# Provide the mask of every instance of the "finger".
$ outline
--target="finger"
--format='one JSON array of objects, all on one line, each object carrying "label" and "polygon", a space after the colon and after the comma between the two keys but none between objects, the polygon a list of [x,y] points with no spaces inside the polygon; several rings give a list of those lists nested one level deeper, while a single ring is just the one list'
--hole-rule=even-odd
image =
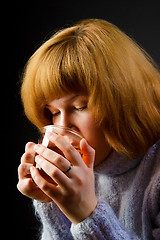
[{"label": "finger", "polygon": [[35,155],[33,154],[35,154],[35,150],[34,147],[36,144],[32,142],[28,142],[25,146],[25,152],[28,153]]},{"label": "finger", "polygon": [[20,192],[26,196],[29,196],[31,192],[31,190],[32,192],[35,187],[36,189],[36,186],[32,179],[33,178],[28,178],[24,179],[18,182],[17,187],[17,188]]},{"label": "finger", "polygon": [[80,148],[83,155],[83,160],[89,168],[93,169],[95,158],[95,151],[87,142],[84,138],[80,141]]},{"label": "finger", "polygon": [[[68,184],[69,180],[68,182],[69,179],[67,175],[65,174],[59,169],[51,163],[49,162],[41,156],[36,156],[35,162],[36,160],[36,162],[41,168],[54,182],[60,186],[60,187],[65,188],[67,187],[69,183]],[[69,168],[68,166],[65,170]]]},{"label": "finger", "polygon": [[[65,172],[69,167],[71,165],[69,161],[64,158],[60,155],[56,155],[51,161],[47,158],[48,159],[44,158],[43,157],[42,155],[38,155],[35,157],[35,161],[38,165],[38,161],[42,159],[42,160],[45,159],[51,163],[51,165],[54,165],[55,166],[63,172]],[[45,162],[44,160],[43,162]]]},{"label": "finger", "polygon": [[33,178],[27,178],[23,180],[18,182],[17,187],[18,190],[24,195],[42,202],[48,202],[53,200],[49,198],[49,197],[44,194],[43,195],[41,189],[39,189],[35,183],[32,179]]},{"label": "finger", "polygon": [[30,168],[34,165],[26,163],[21,163],[18,168],[18,175],[20,180],[25,178],[29,178],[30,176]]},{"label": "finger", "polygon": [[48,182],[49,181],[47,181],[40,175],[39,170],[34,167],[31,167],[30,172],[31,170],[31,175],[34,181],[39,188],[49,197],[53,199],[60,195],[60,190],[59,186],[53,184]]},{"label": "finger", "polygon": [[[58,153],[40,144],[38,144],[34,146],[34,148],[36,152],[37,153],[42,156],[48,160],[52,162],[53,159],[57,157],[57,155],[59,155]],[[62,157],[61,154],[60,156]]]},{"label": "finger", "polygon": [[49,133],[46,133],[47,138],[59,148],[63,153],[66,158],[74,165],[79,165],[82,161],[80,154],[73,146],[73,145],[66,140],[64,136],[58,135],[51,132],[47,132]]},{"label": "finger", "polygon": [[38,144],[38,145],[35,146],[35,148],[38,154],[49,161],[49,162],[53,164],[57,167],[62,171],[64,172],[70,165],[70,162],[65,158],[61,155],[54,151],[43,146]]},{"label": "finger", "polygon": [[35,154],[28,153],[24,153],[21,158],[21,163],[30,163],[34,164]]}]

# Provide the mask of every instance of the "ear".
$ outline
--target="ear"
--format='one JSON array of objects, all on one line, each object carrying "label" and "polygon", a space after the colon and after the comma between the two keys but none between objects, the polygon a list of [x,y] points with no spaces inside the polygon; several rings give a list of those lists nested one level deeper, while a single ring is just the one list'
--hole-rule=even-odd
[{"label": "ear", "polygon": [[89,168],[93,169],[95,158],[95,151],[87,142],[84,138],[80,141],[80,148],[83,155],[83,160],[87,166]]}]

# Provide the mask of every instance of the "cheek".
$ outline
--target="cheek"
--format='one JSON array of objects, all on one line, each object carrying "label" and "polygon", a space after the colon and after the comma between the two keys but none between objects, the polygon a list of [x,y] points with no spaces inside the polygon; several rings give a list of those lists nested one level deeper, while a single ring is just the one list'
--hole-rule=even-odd
[{"label": "cheek", "polygon": [[95,160],[94,164],[95,166],[97,165],[107,158],[111,151],[111,147],[110,146],[106,140],[102,132],[101,131],[100,129],[98,133],[94,133],[94,135],[92,139],[91,145],[95,150]]},{"label": "cheek", "polygon": [[97,139],[96,138],[100,139],[102,134],[99,129],[96,125],[91,114],[89,113],[87,114],[81,118],[80,125],[79,124],[80,128],[80,129],[82,136],[84,136],[87,141],[91,146],[95,146],[95,143],[100,141],[95,140]]},{"label": "cheek", "polygon": [[111,150],[110,146],[109,146],[101,129],[97,126],[96,125],[92,117],[92,116],[89,115],[88,118],[85,119],[88,121],[83,121],[83,127],[81,130],[82,135],[83,135],[89,144],[91,146],[95,149],[96,153],[95,164],[96,165],[101,162],[107,157]]}]

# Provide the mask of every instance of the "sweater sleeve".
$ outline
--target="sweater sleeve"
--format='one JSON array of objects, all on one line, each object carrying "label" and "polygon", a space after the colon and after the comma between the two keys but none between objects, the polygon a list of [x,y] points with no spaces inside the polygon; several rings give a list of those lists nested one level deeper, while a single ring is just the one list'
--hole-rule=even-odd
[{"label": "sweater sleeve", "polygon": [[100,201],[97,206],[97,207],[90,217],[86,218],[83,222],[80,223],[75,226],[72,223],[71,227],[71,231],[74,238],[74,239],[79,240],[83,239],[83,240],[87,239],[88,240],[98,240],[96,239],[103,240],[132,240],[139,240],[139,238],[135,236],[130,236],[128,232],[126,231],[117,218],[115,214],[109,204],[103,201]]},{"label": "sweater sleeve", "polygon": [[[158,166],[157,167],[157,172],[153,178],[152,176],[152,180],[147,189],[145,195],[143,207],[144,208],[143,213],[144,224],[143,229],[144,234],[146,235],[148,239],[151,239],[152,237],[156,240],[159,240],[160,238],[160,165]],[[152,228],[152,232],[148,230]],[[150,227],[150,228],[148,227],[149,225]]]},{"label": "sweater sleeve", "polygon": [[74,240],[70,231],[71,223],[62,212],[54,202],[42,203],[35,200],[33,202],[33,206],[34,204],[36,214],[40,220],[42,224],[42,227],[41,240],[59,240],[63,239]]}]

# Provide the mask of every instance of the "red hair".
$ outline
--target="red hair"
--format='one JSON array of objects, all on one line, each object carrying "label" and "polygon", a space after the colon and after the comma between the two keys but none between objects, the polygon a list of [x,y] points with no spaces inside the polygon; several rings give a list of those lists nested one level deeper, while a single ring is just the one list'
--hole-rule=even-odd
[{"label": "red hair", "polygon": [[72,93],[76,92],[88,94],[89,98],[88,106],[92,112],[98,124],[102,127],[107,140],[112,147],[117,151],[126,154],[132,158],[139,156],[158,140],[160,136],[160,75],[158,70],[152,59],[130,38],[115,26],[109,22],[102,20],[92,19],[90,20],[85,20],[73,26],[60,31],[55,34],[38,49],[29,60],[24,71],[23,80],[21,91],[22,100],[24,105],[25,112],[30,121],[39,128],[43,126],[51,123],[50,116],[45,107],[48,101],[58,98],[65,93]]}]

